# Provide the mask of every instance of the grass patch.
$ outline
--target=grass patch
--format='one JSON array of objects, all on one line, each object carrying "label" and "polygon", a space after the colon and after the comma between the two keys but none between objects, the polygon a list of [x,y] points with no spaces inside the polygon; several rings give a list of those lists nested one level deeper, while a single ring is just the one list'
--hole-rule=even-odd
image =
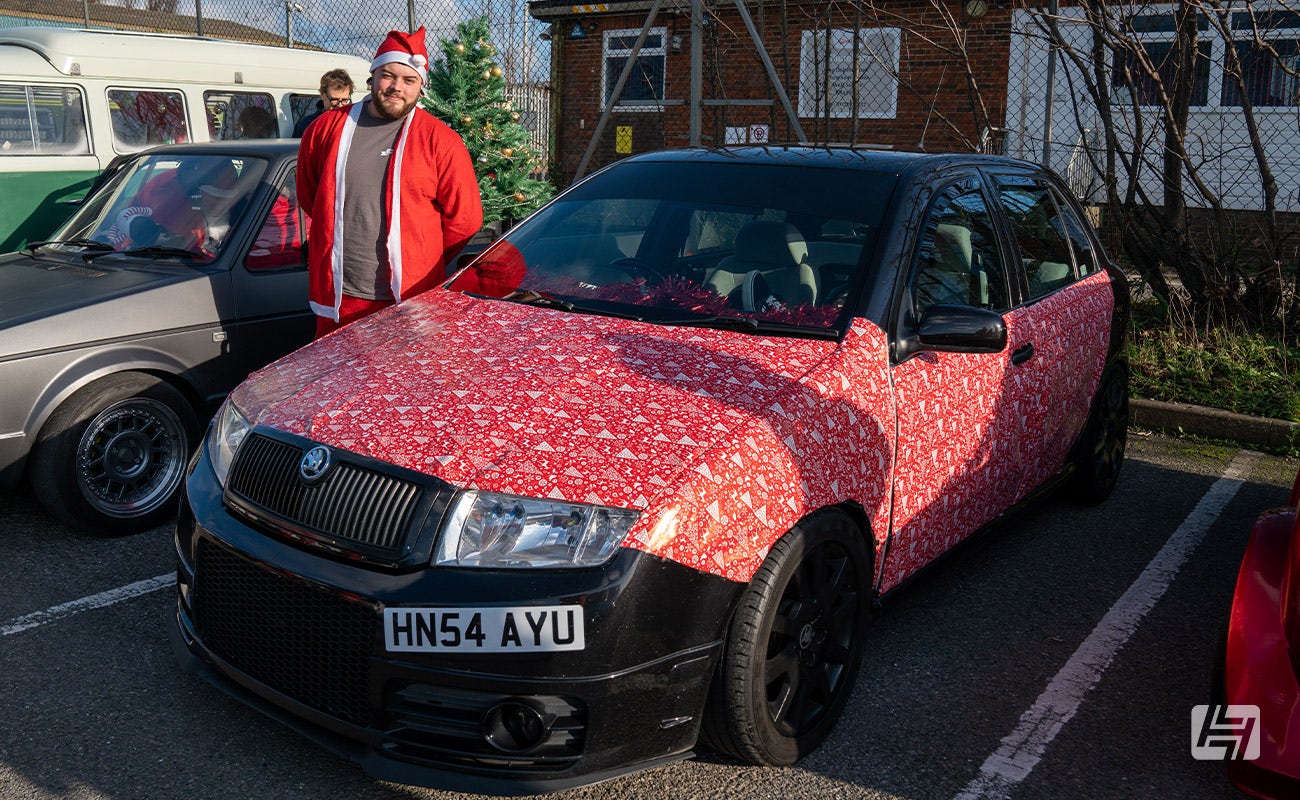
[{"label": "grass patch", "polygon": [[1222,328],[1199,328],[1172,320],[1161,305],[1154,302],[1135,303],[1130,340],[1131,382],[1134,396],[1155,400],[1189,403],[1245,414],[1300,422],[1300,347],[1289,346],[1255,332]]}]

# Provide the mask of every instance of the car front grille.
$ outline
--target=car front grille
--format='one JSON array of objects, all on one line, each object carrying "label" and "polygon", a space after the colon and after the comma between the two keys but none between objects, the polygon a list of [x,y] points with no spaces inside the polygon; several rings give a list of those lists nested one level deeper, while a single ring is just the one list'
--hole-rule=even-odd
[{"label": "car front grille", "polygon": [[360,726],[371,721],[368,706],[368,672],[370,649],[381,623],[375,610],[299,580],[293,580],[259,566],[208,541],[200,540],[197,552],[193,596],[193,618],[200,639],[215,655],[250,677],[314,709]]},{"label": "car front grille", "polygon": [[361,552],[391,559],[405,548],[424,493],[421,484],[340,458],[319,482],[309,483],[299,478],[299,465],[306,448],[253,432],[243,444],[233,465],[227,490],[235,508],[248,517],[271,524],[274,528],[295,530],[317,539],[327,539],[332,546],[356,546]]}]

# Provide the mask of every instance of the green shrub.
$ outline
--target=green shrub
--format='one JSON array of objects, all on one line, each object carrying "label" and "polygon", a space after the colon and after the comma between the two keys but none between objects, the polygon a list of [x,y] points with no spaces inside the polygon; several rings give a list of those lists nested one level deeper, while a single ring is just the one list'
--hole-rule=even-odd
[{"label": "green shrub", "polygon": [[1135,304],[1130,342],[1133,396],[1212,407],[1244,414],[1300,421],[1300,348],[1286,346],[1257,333],[1218,327],[1203,329],[1170,318],[1164,307],[1151,300]]}]

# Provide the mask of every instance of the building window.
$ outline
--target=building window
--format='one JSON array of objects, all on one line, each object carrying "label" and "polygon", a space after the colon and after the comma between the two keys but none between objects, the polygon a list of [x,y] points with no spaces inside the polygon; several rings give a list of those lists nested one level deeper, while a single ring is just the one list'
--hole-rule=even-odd
[{"label": "building window", "polygon": [[[665,28],[653,28],[648,32],[616,104],[622,110],[658,110],[663,100],[666,67]],[[641,29],[609,30],[604,33],[603,52],[602,98],[606,107],[611,104],[613,90],[632,53]]]},{"label": "building window", "polygon": [[[1254,108],[1279,108],[1300,106],[1300,22],[1300,13],[1292,11],[1234,12],[1230,19],[1231,45],[1235,50],[1244,83],[1245,100]],[[1123,20],[1124,32],[1140,44],[1143,52],[1117,55],[1112,74],[1118,102],[1143,106],[1163,106],[1161,86],[1166,94],[1172,90],[1175,75],[1174,42],[1176,38],[1174,6],[1167,13],[1134,15]],[[1222,34],[1212,29],[1208,17],[1199,14],[1197,22],[1198,52],[1194,72],[1191,102],[1192,107],[1221,108],[1240,108],[1243,104],[1242,88],[1235,75],[1228,72],[1224,50],[1227,45]]]},{"label": "building window", "polygon": [[799,116],[813,118],[817,117],[852,118],[855,114],[859,118],[895,118],[897,106],[899,59],[899,30],[895,28],[873,28],[875,29],[802,31],[799,82]]},{"label": "building window", "polygon": [[[1141,48],[1141,52],[1124,52],[1117,56],[1112,77],[1117,101],[1127,104],[1135,103],[1141,106],[1163,106],[1162,89],[1166,93],[1172,90],[1178,66],[1175,56],[1176,20],[1172,12],[1165,14],[1148,14],[1132,16],[1125,20],[1126,32]],[[1208,19],[1202,15],[1198,15],[1197,27],[1199,36],[1190,105],[1202,108],[1210,103],[1209,95],[1213,42],[1206,37],[1209,28]]]}]

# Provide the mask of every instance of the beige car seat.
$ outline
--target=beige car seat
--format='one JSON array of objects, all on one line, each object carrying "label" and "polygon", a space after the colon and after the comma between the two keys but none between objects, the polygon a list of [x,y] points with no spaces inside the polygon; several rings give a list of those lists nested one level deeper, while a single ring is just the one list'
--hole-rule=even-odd
[{"label": "beige car seat", "polygon": [[764,291],[754,289],[761,278],[773,294],[788,305],[815,304],[818,296],[818,277],[816,269],[809,263],[807,245],[799,231],[791,223],[775,220],[751,220],[744,225],[736,236],[733,254],[724,258],[705,278],[705,284],[723,297],[737,297],[745,311],[755,311],[767,299]]}]

